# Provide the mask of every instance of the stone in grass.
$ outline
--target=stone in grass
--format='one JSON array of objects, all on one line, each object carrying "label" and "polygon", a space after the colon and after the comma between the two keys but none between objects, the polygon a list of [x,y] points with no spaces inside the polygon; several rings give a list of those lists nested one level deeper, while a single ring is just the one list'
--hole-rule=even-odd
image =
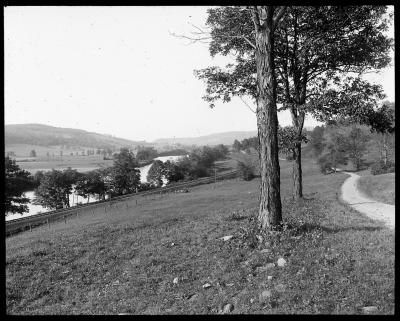
[{"label": "stone in grass", "polygon": [[275,287],[275,289],[276,291],[281,293],[285,291],[286,287],[284,284],[277,284]]},{"label": "stone in grass", "polygon": [[264,266],[261,266],[256,268],[256,272],[266,272],[266,271],[271,269],[275,267],[275,264],[273,263],[268,263]]},{"label": "stone in grass", "polygon": [[206,289],[211,287],[211,284],[209,283],[205,283],[202,287]]},{"label": "stone in grass", "polygon": [[234,306],[235,305],[228,303],[230,304],[226,304],[224,307],[222,312],[223,314],[227,314],[231,312],[232,310],[233,312]]},{"label": "stone in grass", "polygon": [[230,235],[226,236],[219,238],[223,240],[223,241],[227,241],[233,238],[233,235]]},{"label": "stone in grass", "polygon": [[364,307],[361,309],[364,314],[368,314],[375,313],[379,310],[378,309],[376,306],[366,306],[368,307]]},{"label": "stone in grass", "polygon": [[270,253],[271,251],[271,250],[266,248],[266,249],[261,250],[260,253],[265,254],[266,253]]},{"label": "stone in grass", "polygon": [[283,258],[279,258],[277,262],[277,264],[279,267],[283,267],[286,266],[287,263],[285,259]]},{"label": "stone in grass", "polygon": [[175,277],[173,280],[173,284],[178,284],[178,277]]},{"label": "stone in grass", "polygon": [[259,299],[260,303],[264,303],[269,300],[272,294],[271,291],[267,290],[263,290],[259,296]]},{"label": "stone in grass", "polygon": [[271,281],[273,277],[274,276],[268,276],[267,279],[269,281]]}]

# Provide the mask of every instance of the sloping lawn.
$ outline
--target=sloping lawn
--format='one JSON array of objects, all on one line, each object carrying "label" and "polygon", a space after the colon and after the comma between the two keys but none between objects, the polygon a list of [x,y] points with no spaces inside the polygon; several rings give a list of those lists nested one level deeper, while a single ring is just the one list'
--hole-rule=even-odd
[{"label": "sloping lawn", "polygon": [[[94,214],[90,211],[68,221],[42,227],[6,238],[6,301],[8,314],[209,314],[218,313],[228,303],[233,305],[231,313],[324,313],[359,314],[364,306],[376,306],[378,314],[394,314],[394,232],[339,203],[337,196],[340,186],[347,176],[343,174],[321,175],[315,165],[304,164],[304,180],[305,200],[296,202],[291,199],[291,163],[281,162],[283,214],[286,225],[282,232],[259,233],[253,228],[259,193],[258,179],[251,181],[230,180],[193,188],[187,194],[168,194],[141,200],[137,206],[134,200],[106,210],[99,209]],[[277,262],[278,258],[284,258],[288,264],[283,267],[266,267],[268,263]],[[233,234],[232,240],[224,241],[219,238]]]},{"label": "sloping lawn", "polygon": [[359,179],[358,184],[359,189],[367,196],[377,201],[393,205],[395,205],[395,173],[390,173],[386,174],[365,176],[364,176]]}]

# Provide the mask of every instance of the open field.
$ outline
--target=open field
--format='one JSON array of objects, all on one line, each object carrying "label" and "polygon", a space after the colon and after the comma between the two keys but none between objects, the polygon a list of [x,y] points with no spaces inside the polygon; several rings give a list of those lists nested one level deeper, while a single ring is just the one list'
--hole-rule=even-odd
[{"label": "open field", "polygon": [[358,186],[361,191],[368,197],[381,202],[393,205],[395,205],[395,173],[390,173],[386,174],[365,176],[364,176],[359,179]]},{"label": "open field", "polygon": [[59,156],[61,150],[64,155],[70,155],[71,151],[74,155],[78,152],[80,156],[82,151],[86,151],[86,149],[94,149],[87,147],[82,146],[76,147],[71,147],[63,149],[62,146],[44,146],[29,144],[8,144],[5,149],[5,151],[13,151],[17,157],[29,157],[31,150],[35,150],[37,157],[46,158],[48,152],[51,156],[53,154]]},{"label": "open field", "polygon": [[102,156],[97,155],[95,156],[65,156],[47,160],[43,158],[37,160],[33,162],[16,162],[21,168],[30,172],[33,174],[40,170],[47,171],[53,169],[61,170],[70,167],[77,170],[81,172],[92,170],[97,168],[104,167],[112,166],[113,162],[112,160],[103,160]]},{"label": "open field", "polygon": [[[305,200],[296,202],[291,199],[291,163],[281,161],[283,214],[287,227],[282,233],[266,233],[262,242],[258,240],[252,229],[258,201],[259,179],[247,182],[234,179],[217,183],[214,190],[212,184],[195,187],[185,194],[167,194],[146,199],[138,203],[121,203],[105,212],[99,208],[93,215],[91,211],[64,222],[55,223],[49,230],[46,226],[6,238],[6,301],[8,314],[112,314],[125,313],[148,314],[201,314],[217,313],[227,302],[234,305],[232,313],[321,313],[359,314],[361,307],[375,305],[379,314],[394,314],[394,232],[384,228],[381,223],[371,220],[338,201],[339,188],[347,176],[341,173],[322,176],[312,162],[303,163]],[[272,267],[266,270],[259,268],[281,257],[288,261],[285,267]],[[225,242],[218,238],[233,234],[232,240]],[[211,284],[210,288],[202,288],[205,283]],[[263,295],[268,289],[270,297]],[[172,283],[177,276],[178,283]]]}]

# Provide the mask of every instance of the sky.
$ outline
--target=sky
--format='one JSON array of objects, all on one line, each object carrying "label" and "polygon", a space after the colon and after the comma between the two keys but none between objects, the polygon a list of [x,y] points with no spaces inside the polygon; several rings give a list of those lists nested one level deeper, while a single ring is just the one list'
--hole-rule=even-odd
[{"label": "sky", "polygon": [[[189,41],[171,34],[188,35],[194,30],[193,25],[204,26],[207,16],[207,7],[164,7],[160,6],[138,7],[70,7],[57,6],[49,7],[10,6],[4,8],[5,74],[5,101],[4,114],[5,124],[39,123],[59,127],[76,128],[133,140],[145,140],[149,142],[159,138],[191,137],[229,131],[248,131],[257,129],[256,117],[240,99],[234,99],[229,103],[218,102],[213,110],[202,98],[205,93],[205,84],[194,76],[193,70],[213,66],[225,66],[230,58],[222,57],[210,58],[207,44]],[[389,101],[394,101],[394,65],[376,74],[369,74],[366,78],[382,85]],[[288,111],[277,115],[281,126],[290,125],[291,119]],[[309,117],[304,126],[314,126],[319,123]],[[394,37],[393,26],[389,32]]]}]

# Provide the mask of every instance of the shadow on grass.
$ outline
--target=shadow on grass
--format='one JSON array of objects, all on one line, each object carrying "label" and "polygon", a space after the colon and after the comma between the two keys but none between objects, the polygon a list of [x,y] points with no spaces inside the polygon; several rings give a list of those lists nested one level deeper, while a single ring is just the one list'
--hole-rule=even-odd
[{"label": "shadow on grass", "polygon": [[323,225],[317,224],[307,223],[305,223],[297,227],[294,227],[300,232],[307,233],[311,232],[315,230],[320,230],[327,233],[335,233],[349,231],[353,230],[354,231],[376,231],[384,229],[384,227],[378,226],[357,226],[335,227],[328,227]]},{"label": "shadow on grass", "polygon": [[287,223],[287,222],[276,228],[275,229],[276,232],[285,230],[294,236],[298,236],[304,234],[311,233],[315,231],[319,231],[329,233],[336,233],[348,231],[368,231],[370,232],[382,230],[385,228],[381,226],[356,226],[334,227],[328,227],[320,224],[314,223],[309,223],[309,222],[298,224],[300,223]]}]

